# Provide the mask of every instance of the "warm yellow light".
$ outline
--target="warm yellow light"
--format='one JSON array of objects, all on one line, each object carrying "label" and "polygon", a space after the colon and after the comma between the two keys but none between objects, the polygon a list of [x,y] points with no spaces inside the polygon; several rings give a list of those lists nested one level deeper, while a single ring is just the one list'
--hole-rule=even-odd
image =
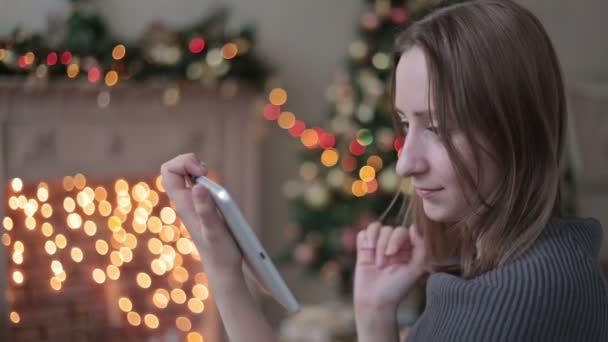
[{"label": "warm yellow light", "polygon": [[126,247],[132,250],[136,248],[137,246],[137,239],[134,234],[128,233],[127,233],[124,244],[125,244]]},{"label": "warm yellow light", "polygon": [[77,229],[81,227],[82,223],[82,219],[80,215],[76,213],[70,213],[67,218],[67,222],[68,226],[72,229]]},{"label": "warm yellow light", "polygon": [[79,192],[76,198],[76,201],[80,207],[84,207],[91,203],[93,200],[93,198],[89,196],[89,195],[87,192],[83,191],[80,192]]},{"label": "warm yellow light", "polygon": [[153,254],[158,255],[160,254],[163,246],[162,242],[159,239],[155,238],[151,238],[148,242],[148,247],[149,251]]},{"label": "warm yellow light", "polygon": [[331,167],[337,164],[339,158],[339,154],[336,150],[332,148],[333,149],[328,149],[323,152],[321,157],[321,161],[325,167]]},{"label": "warm yellow light", "polygon": [[12,275],[13,281],[17,284],[22,284],[24,281],[24,276],[22,272],[20,271],[14,271]]},{"label": "warm yellow light", "polygon": [[186,302],[187,297],[185,292],[181,289],[173,289],[171,292],[171,298],[174,302],[178,304],[182,304]]},{"label": "warm yellow light", "polygon": [[170,207],[166,207],[161,210],[161,211],[160,215],[162,220],[165,224],[172,224],[175,222],[176,218],[176,214],[174,210]]},{"label": "warm yellow light", "polygon": [[132,226],[134,231],[139,234],[143,234],[146,230],[147,227],[145,223],[141,223],[136,220],[133,220],[132,222]]},{"label": "warm yellow light", "polygon": [[13,221],[11,217],[6,216],[3,220],[3,226],[7,231],[11,231],[12,230],[14,225]]},{"label": "warm yellow light", "polygon": [[375,179],[375,169],[371,166],[368,165],[364,166],[360,169],[359,174],[360,178],[365,182],[369,182]]},{"label": "warm yellow light", "polygon": [[148,201],[149,201],[152,207],[154,207],[158,205],[160,199],[158,194],[156,191],[152,190],[150,190],[148,197]]},{"label": "warm yellow light", "polygon": [[18,207],[22,209],[25,209],[26,206],[28,201],[27,202],[27,198],[23,195],[20,195],[18,198]]},{"label": "warm yellow light", "polygon": [[155,185],[157,189],[161,192],[165,192],[165,190],[163,186],[162,185],[162,176],[157,176],[155,180]]},{"label": "warm yellow light", "polygon": [[119,268],[114,265],[108,265],[106,269],[106,273],[108,278],[114,280],[118,280],[120,277],[120,272]]},{"label": "warm yellow light", "polygon": [[200,284],[197,284],[193,286],[192,290],[192,294],[197,298],[201,300],[205,300],[208,298],[209,294],[208,288],[204,285]]},{"label": "warm yellow light", "polygon": [[62,282],[56,277],[52,277],[50,280],[50,285],[53,290],[58,291],[62,288]]},{"label": "warm yellow light", "polygon": [[127,313],[131,311],[133,307],[132,303],[130,299],[125,297],[121,297],[118,301],[118,305],[121,311]]},{"label": "warm yellow light", "polygon": [[163,289],[157,289],[154,294],[153,297],[153,304],[157,307],[162,309],[167,307],[169,300],[170,296],[167,290]]},{"label": "warm yellow light", "polygon": [[295,115],[291,112],[282,112],[278,119],[278,124],[281,128],[285,129],[289,129],[293,127],[295,123],[296,119]]},{"label": "warm yellow light", "polygon": [[313,129],[305,129],[302,134],[300,138],[303,145],[307,147],[312,147],[316,145],[317,144],[319,140],[318,133]]},{"label": "warm yellow light", "polygon": [[110,203],[104,200],[105,201],[101,201],[98,206],[98,209],[101,215],[105,217],[109,216],[112,212],[112,207]]},{"label": "warm yellow light", "polygon": [[270,92],[269,97],[269,101],[274,105],[279,106],[284,105],[287,101],[287,93],[284,89],[280,88],[275,88]]},{"label": "warm yellow light", "polygon": [[101,255],[105,255],[108,253],[109,247],[106,241],[99,239],[101,240],[97,240],[95,246],[97,252]]},{"label": "warm yellow light", "polygon": [[7,233],[3,233],[2,236],[2,244],[5,246],[9,246],[11,243],[11,238],[9,234]]},{"label": "warm yellow light", "polygon": [[66,197],[64,200],[63,205],[66,212],[70,213],[74,211],[75,209],[76,204],[73,198],[69,197]]},{"label": "warm yellow light", "polygon": [[367,192],[367,185],[364,181],[360,180],[355,180],[357,181],[354,181],[351,187],[351,190],[354,196],[360,197],[364,196]]},{"label": "warm yellow light", "polygon": [[367,165],[373,167],[376,172],[380,171],[383,167],[383,161],[379,156],[375,155],[371,156],[370,156],[367,161]]},{"label": "warm yellow light", "polygon": [[175,267],[172,272],[173,272],[173,277],[179,282],[183,283],[187,281],[189,277],[188,271],[185,268],[181,267]]},{"label": "warm yellow light", "polygon": [[186,238],[179,238],[176,244],[177,249],[181,254],[186,255],[192,252],[192,243]]},{"label": "warm yellow light", "polygon": [[14,252],[21,253],[25,252],[24,251],[24,244],[20,241],[18,239],[15,243],[13,248]]},{"label": "warm yellow light", "polygon": [[105,82],[107,86],[111,87],[115,86],[118,82],[118,74],[116,71],[112,70],[108,72],[105,77]]},{"label": "warm yellow light", "polygon": [[139,326],[141,323],[141,318],[139,314],[135,312],[130,312],[128,313],[127,314],[127,320],[129,323],[130,324],[134,326]]},{"label": "warm yellow light", "polygon": [[94,214],[95,210],[95,204],[93,203],[89,203],[83,208],[83,212],[87,215],[90,216]]},{"label": "warm yellow light", "polygon": [[34,53],[30,51],[31,52],[27,52],[25,55],[26,64],[29,65],[33,64],[36,58]]},{"label": "warm yellow light", "polygon": [[25,225],[28,230],[32,230],[35,229],[36,225],[36,220],[32,217],[26,217],[25,221]]},{"label": "warm yellow light", "polygon": [[75,63],[70,63],[67,68],[66,73],[69,78],[74,78],[79,75],[80,69],[79,65]]},{"label": "warm yellow light", "polygon": [[148,194],[148,188],[147,190],[144,184],[146,184],[140,182],[133,187],[131,193],[132,197],[138,202],[140,202],[146,199]]},{"label": "warm yellow light", "polygon": [[60,281],[62,282],[66,280],[67,274],[66,275],[65,270],[63,270],[58,274],[57,273],[56,278]]},{"label": "warm yellow light", "polygon": [[176,236],[175,230],[170,226],[163,226],[159,235],[160,235],[161,240],[165,242],[170,242],[174,240]]},{"label": "warm yellow light", "polygon": [[110,253],[110,259],[112,264],[116,266],[122,266],[124,260],[123,259],[121,254],[117,251],[114,251]]},{"label": "warm yellow light", "polygon": [[56,244],[58,248],[63,249],[67,246],[67,238],[62,234],[57,234],[55,238],[55,244]]},{"label": "warm yellow light", "polygon": [[87,220],[84,224],[84,230],[87,236],[93,236],[95,235],[97,231],[97,227],[96,225],[93,221]]},{"label": "warm yellow light", "polygon": [[121,247],[119,250],[120,255],[122,260],[127,263],[132,261],[133,257],[133,254],[131,250],[127,247]]},{"label": "warm yellow light", "polygon": [[10,314],[10,318],[11,322],[12,322],[16,324],[20,322],[20,316],[16,311],[12,311]]},{"label": "warm yellow light", "polygon": [[238,52],[238,48],[236,44],[234,43],[226,43],[221,50],[223,58],[228,59],[232,59],[237,56]]},{"label": "warm yellow light", "polygon": [[148,228],[148,229],[151,233],[155,233],[156,234],[160,232],[162,228],[162,222],[159,217],[153,216],[149,217],[147,224]]},{"label": "warm yellow light", "polygon": [[127,234],[125,230],[122,228],[120,228],[112,234],[113,238],[118,242],[122,244],[123,243],[126,241]]},{"label": "warm yellow light", "polygon": [[153,314],[146,314],[144,317],[144,322],[149,328],[154,329],[158,328],[159,324],[159,321],[157,316]]},{"label": "warm yellow light", "polygon": [[65,176],[63,179],[63,186],[66,191],[72,191],[74,187],[74,181],[73,177],[69,176]]},{"label": "warm yellow light", "polygon": [[79,173],[78,173],[73,177],[74,185],[78,190],[82,190],[86,185],[86,178],[83,174]]},{"label": "warm yellow light", "polygon": [[35,199],[32,199],[28,200],[26,205],[24,209],[24,214],[25,212],[26,216],[33,216],[36,212],[38,209],[38,203]]},{"label": "warm yellow light", "polygon": [[113,59],[118,60],[119,60],[125,57],[126,53],[126,47],[122,44],[118,44],[113,48],[112,55]]},{"label": "warm yellow light", "polygon": [[45,246],[45,251],[50,255],[52,255],[56,253],[57,249],[57,247],[54,242],[49,240],[50,241],[46,241]]},{"label": "warm yellow light", "polygon": [[115,192],[118,193],[128,192],[129,190],[129,186],[125,179],[117,179],[114,185]]},{"label": "warm yellow light", "polygon": [[79,263],[82,261],[84,256],[82,251],[81,249],[77,247],[73,247],[71,250],[71,256],[72,260],[78,263]]},{"label": "warm yellow light", "polygon": [[187,317],[186,317],[181,316],[176,319],[176,327],[180,330],[184,332],[186,332],[190,331],[192,327],[191,322]]},{"label": "warm yellow light", "polygon": [[49,237],[53,234],[53,228],[51,224],[47,222],[46,222],[42,224],[42,228],[41,229],[44,236]]},{"label": "warm yellow light", "polygon": [[168,245],[164,245],[161,250],[161,258],[163,258],[168,261],[172,261],[175,257],[176,253],[174,248],[172,246]]},{"label": "warm yellow light", "polygon": [[53,209],[51,205],[47,203],[46,203],[42,205],[41,210],[43,217],[47,218],[51,217],[53,213]]},{"label": "warm yellow light", "polygon": [[19,178],[13,178],[11,182],[11,187],[14,192],[20,192],[23,188],[23,181]]},{"label": "warm yellow light", "polygon": [[106,279],[106,276],[104,272],[100,269],[99,268],[95,268],[92,273],[93,280],[97,283],[100,284],[104,283]]},{"label": "warm yellow light", "polygon": [[44,202],[48,200],[49,193],[47,188],[40,186],[37,190],[37,197],[39,201]]},{"label": "warm yellow light", "polygon": [[204,342],[203,337],[200,333],[196,332],[189,332],[187,336],[187,342]]},{"label": "warm yellow light", "polygon": [[154,273],[158,275],[163,275],[166,271],[167,269],[164,263],[163,263],[158,259],[154,259],[151,263],[151,269],[153,272]]},{"label": "warm yellow light", "polygon": [[63,267],[61,263],[57,260],[53,260],[51,263],[51,269],[55,275],[56,275],[62,272],[63,271]]},{"label": "warm yellow light", "polygon": [[99,186],[95,188],[94,192],[95,196],[95,201],[96,199],[99,203],[100,202],[107,200],[107,192],[105,188],[101,186]]},{"label": "warm yellow light", "polygon": [[204,311],[204,305],[203,303],[200,299],[196,298],[190,298],[192,299],[188,300],[188,308],[194,313],[200,313]]},{"label": "warm yellow light", "polygon": [[142,288],[149,288],[151,285],[151,277],[147,274],[143,272],[139,272],[136,278],[136,280],[137,284]]},{"label": "warm yellow light", "polygon": [[18,201],[17,197],[13,196],[12,195],[9,199],[9,206],[12,210],[16,210],[17,209],[19,204]]},{"label": "warm yellow light", "polygon": [[121,220],[117,217],[115,216],[111,216],[108,220],[108,228],[113,232],[115,232],[122,228],[122,224]]}]

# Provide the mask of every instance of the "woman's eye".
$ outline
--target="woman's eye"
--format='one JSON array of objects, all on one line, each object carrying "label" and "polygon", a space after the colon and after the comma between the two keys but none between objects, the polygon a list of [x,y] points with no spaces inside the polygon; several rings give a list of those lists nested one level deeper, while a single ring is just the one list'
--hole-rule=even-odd
[{"label": "woman's eye", "polygon": [[426,128],[428,129],[426,130],[428,130],[435,134],[436,135],[440,134],[439,133],[439,131],[437,127],[435,126],[430,126]]}]

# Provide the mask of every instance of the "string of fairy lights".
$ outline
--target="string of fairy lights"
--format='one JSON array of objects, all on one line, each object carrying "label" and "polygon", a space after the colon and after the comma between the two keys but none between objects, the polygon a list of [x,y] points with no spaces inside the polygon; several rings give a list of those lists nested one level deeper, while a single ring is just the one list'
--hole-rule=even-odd
[{"label": "string of fairy lights", "polygon": [[[94,284],[103,285],[113,281],[136,282],[138,290],[149,292],[151,303],[144,308],[138,308],[133,300],[125,293],[113,299],[127,322],[134,327],[143,326],[152,330],[158,329],[161,324],[159,312],[171,306],[184,306],[174,321],[175,327],[184,333],[188,342],[203,341],[203,335],[195,329],[192,319],[205,310],[204,302],[209,296],[206,275],[202,272],[191,274],[195,262],[199,265],[200,257],[185,227],[178,219],[162,188],[160,176],[150,182],[143,181],[132,184],[121,178],[114,182],[114,199],[112,200],[109,187],[88,185],[84,175],[66,176],[59,187],[42,181],[33,189],[26,189],[22,180],[17,177],[9,181],[8,212],[2,222],[4,230],[0,240],[8,249],[12,265],[9,276],[12,286],[22,287],[30,278],[24,265],[31,258],[36,262],[47,261],[49,270],[48,287],[59,293],[75,270],[90,269],[89,278]],[[133,279],[123,279],[127,276],[131,277],[133,272],[122,273],[122,269],[135,260],[150,260],[149,269],[139,270]],[[37,233],[44,242],[44,252],[49,258],[39,258],[33,249],[35,238],[27,235]],[[11,323],[18,324],[25,318],[16,309],[8,313]],[[99,264],[99,258],[106,261]]]},{"label": "string of fairy lights", "polygon": [[[340,166],[345,172],[350,173],[358,169],[357,173],[359,178],[350,184],[350,191],[354,196],[359,197],[374,193],[378,188],[377,173],[384,167],[382,158],[377,155],[373,155],[367,158],[365,165],[358,165],[356,157],[365,154],[367,147],[373,144],[375,138],[368,128],[360,128],[348,145],[348,152],[341,153],[336,147],[336,135],[318,126],[311,127],[301,120],[297,119],[296,115],[292,112],[281,110],[281,106],[286,104],[288,96],[287,91],[282,88],[273,88],[268,95],[269,102],[264,106],[263,113],[265,119],[269,121],[276,121],[279,127],[288,131],[291,136],[299,139],[303,146],[309,149],[323,149],[320,158],[321,164],[329,168],[336,166],[340,160]],[[404,142],[403,136],[396,136],[392,142],[392,147],[398,154]],[[303,178],[315,178],[307,175],[310,165],[303,163],[302,168]]]},{"label": "string of fairy lights", "polygon": [[[113,48],[111,53],[114,64],[105,71],[95,59],[88,57],[83,59],[68,50],[62,51],[52,51],[45,55],[37,55],[31,51],[18,55],[10,49],[0,47],[0,63],[11,66],[15,66],[24,71],[31,71],[32,75],[39,79],[46,79],[51,68],[64,67],[67,79],[76,79],[83,75],[89,84],[101,84],[108,88],[99,93],[97,101],[99,107],[104,108],[110,104],[110,90],[118,85],[122,80],[130,80],[130,74],[121,62],[126,58],[128,50],[124,44],[116,44]],[[249,52],[251,43],[241,38],[224,44],[220,47],[208,47],[205,38],[196,36],[190,39],[187,48],[190,54],[204,56],[200,62],[191,63],[186,70],[185,75],[188,81],[206,81],[205,76],[215,73],[220,76],[228,71],[230,60]],[[180,90],[178,86],[168,86],[163,94],[163,103],[168,106],[173,106],[180,102]],[[167,48],[149,52],[159,59],[175,59],[169,55],[181,55],[182,53],[177,47]],[[233,83],[227,82],[226,88]],[[178,59],[173,61],[177,64]]]}]

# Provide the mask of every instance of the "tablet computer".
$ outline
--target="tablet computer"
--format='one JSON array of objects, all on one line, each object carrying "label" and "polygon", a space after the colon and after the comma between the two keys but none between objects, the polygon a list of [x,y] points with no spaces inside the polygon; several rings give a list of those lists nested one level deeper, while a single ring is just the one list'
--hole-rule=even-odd
[{"label": "tablet computer", "polygon": [[288,287],[254,232],[246,220],[226,189],[204,176],[192,178],[195,182],[204,186],[210,190],[210,194],[219,209],[225,220],[229,229],[242,252],[246,266],[266,292],[284,307],[288,312],[293,313],[299,310],[300,306],[295,297]]}]

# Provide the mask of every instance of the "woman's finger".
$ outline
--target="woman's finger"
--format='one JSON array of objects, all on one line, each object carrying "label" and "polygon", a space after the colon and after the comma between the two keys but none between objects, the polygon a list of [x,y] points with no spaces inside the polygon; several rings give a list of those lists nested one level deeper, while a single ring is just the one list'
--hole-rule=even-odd
[{"label": "woman's finger", "polygon": [[394,255],[397,251],[411,249],[411,244],[409,240],[409,234],[408,230],[403,227],[399,226],[400,227],[395,228],[388,243],[385,255]]},{"label": "woman's finger", "polygon": [[168,193],[176,190],[180,190],[186,188],[185,178],[192,176],[202,176],[206,175],[207,171],[206,167],[202,164],[194,154],[185,154],[176,157],[162,165],[161,170],[162,180],[163,186]]},{"label": "woman's finger", "polygon": [[223,221],[219,214],[215,203],[208,189],[204,186],[199,184],[195,184],[192,189],[192,199],[195,211],[199,218],[202,225],[203,235],[210,241],[216,240],[222,237],[225,232],[222,225]]},{"label": "woman's finger", "polygon": [[356,256],[357,260],[357,264],[373,264],[375,261],[375,249],[369,248],[367,241],[367,235],[365,230],[361,230],[357,235],[357,254]]},{"label": "woman's finger", "polygon": [[380,230],[378,238],[376,245],[376,263],[375,261],[376,266],[382,266],[384,262],[386,249],[387,246],[392,233],[393,228],[389,226],[383,226]]},{"label": "woman's finger", "polygon": [[378,235],[378,233],[381,227],[381,223],[377,221],[370,224],[365,231],[366,231],[366,235],[367,245],[368,248],[375,248]]}]

